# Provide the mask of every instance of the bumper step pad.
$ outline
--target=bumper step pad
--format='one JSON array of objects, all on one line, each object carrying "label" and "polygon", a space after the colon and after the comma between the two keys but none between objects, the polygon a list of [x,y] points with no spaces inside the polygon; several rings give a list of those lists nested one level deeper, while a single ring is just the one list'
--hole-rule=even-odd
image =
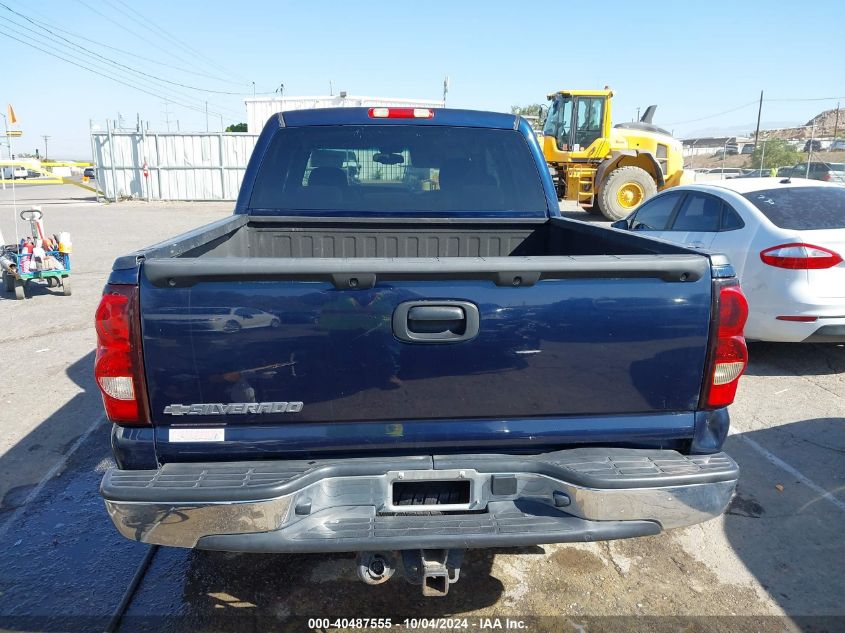
[{"label": "bumper step pad", "polygon": [[208,536],[199,540],[197,547],[201,549],[254,552],[330,552],[431,548],[463,548],[520,546],[532,544],[595,541],[657,534],[661,531],[659,524],[651,521],[590,521],[561,513],[541,503],[524,501],[516,502],[491,502],[486,513],[416,517],[412,516],[385,516],[377,514],[374,508],[358,507],[344,507],[326,510],[303,519],[284,529],[257,534]]},{"label": "bumper step pad", "polygon": [[157,470],[124,471],[110,468],[103,480],[100,491],[107,500],[193,502],[250,501],[273,498],[296,491],[313,482],[329,477],[378,475],[391,470],[430,470],[473,469],[485,473],[508,472],[537,473],[584,487],[610,489],[683,485],[735,480],[739,475],[735,461],[723,453],[689,456],[670,450],[583,448],[526,456],[491,454],[452,455],[427,457],[361,458],[338,460],[295,460],[271,462],[195,463],[166,464]]}]

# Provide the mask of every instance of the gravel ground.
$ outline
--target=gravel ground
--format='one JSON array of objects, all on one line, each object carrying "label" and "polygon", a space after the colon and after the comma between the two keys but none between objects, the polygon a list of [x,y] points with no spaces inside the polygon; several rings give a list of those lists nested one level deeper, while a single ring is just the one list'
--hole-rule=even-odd
[{"label": "gravel ground", "polygon": [[[298,630],[311,617],[468,617],[468,627],[485,629],[483,617],[522,620],[526,630],[845,630],[842,571],[845,567],[845,346],[752,344],[750,366],[732,410],[732,434],[725,448],[743,468],[738,493],[725,516],[702,525],[635,540],[468,553],[459,581],[444,599],[422,599],[417,589],[398,580],[373,588],[355,580],[352,556],[265,556],[159,549],[130,606],[120,630]],[[232,203],[96,204],[84,190],[68,186],[31,186],[17,190],[20,207],[41,202],[48,231],[69,230],[73,238],[73,297],[64,297],[40,286],[22,303],[0,295],[0,541],[0,630],[102,630],[146,549],[119,537],[113,529],[95,491],[101,472],[109,464],[108,429],[91,373],[95,337],[91,318],[114,257],[229,214]],[[14,234],[9,191],[0,192],[0,228],[9,242]],[[640,616],[623,620],[605,619],[611,616]],[[576,210],[571,217],[589,218]]]}]

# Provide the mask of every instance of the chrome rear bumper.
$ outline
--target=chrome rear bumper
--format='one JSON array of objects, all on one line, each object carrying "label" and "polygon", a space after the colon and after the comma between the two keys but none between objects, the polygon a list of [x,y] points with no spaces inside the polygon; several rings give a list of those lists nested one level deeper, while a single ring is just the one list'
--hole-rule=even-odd
[{"label": "chrome rear bumper", "polygon": [[[624,449],[576,449],[533,456],[485,455],[312,461],[166,465],[157,471],[107,471],[101,489],[110,517],[124,537],[148,543],[222,550],[277,552],[360,551],[414,548],[488,547],[621,538],[643,535],[706,521],[721,514],[731,499],[738,475],[737,466],[727,455],[687,456],[671,451]],[[393,487],[409,482],[436,483],[460,481],[467,494],[455,503],[397,504]]]}]

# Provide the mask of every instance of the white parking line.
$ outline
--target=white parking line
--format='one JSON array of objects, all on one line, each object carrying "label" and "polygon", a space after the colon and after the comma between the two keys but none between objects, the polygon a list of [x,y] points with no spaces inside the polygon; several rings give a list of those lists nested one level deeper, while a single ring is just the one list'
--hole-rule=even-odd
[{"label": "white parking line", "polygon": [[22,514],[30,503],[37,497],[48,481],[57,475],[65,466],[70,458],[81,445],[101,423],[106,420],[104,413],[78,438],[74,442],[69,449],[62,457],[44,476],[25,498],[23,502],[5,522],[0,528],[0,540],[1,542],[12,525]]},{"label": "white parking line", "polygon": [[807,477],[795,468],[769,451],[757,442],[744,434],[737,435],[732,427],[730,435],[735,435],[764,457],[770,462],[788,473],[794,477],[800,482],[834,505],[840,510],[845,511],[845,502],[839,499],[834,496],[824,488]]}]

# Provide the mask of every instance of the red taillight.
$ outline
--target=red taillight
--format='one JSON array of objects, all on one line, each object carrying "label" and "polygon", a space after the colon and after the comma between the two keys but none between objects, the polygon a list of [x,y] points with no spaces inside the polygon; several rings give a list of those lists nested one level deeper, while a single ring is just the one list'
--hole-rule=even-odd
[{"label": "red taillight", "polygon": [[837,265],[843,261],[842,257],[837,253],[825,248],[804,243],[790,243],[776,246],[763,250],[760,254],[761,260],[768,265],[781,268],[802,270],[830,268]]},{"label": "red taillight", "polygon": [[137,287],[127,285],[107,285],[95,315],[95,323],[97,335],[97,348],[95,364],[95,378],[102,395],[106,413],[111,421],[123,424],[145,425],[149,422],[144,400],[144,389],[142,359],[140,351],[140,327],[136,321],[138,302]]},{"label": "red taillight", "polygon": [[712,370],[707,387],[706,403],[708,407],[721,407],[729,405],[734,401],[739,379],[747,365],[748,355],[743,330],[748,314],[748,302],[738,285],[717,286],[719,290],[718,322],[716,329],[716,340]]},{"label": "red taillight", "polygon": [[831,175],[829,171],[827,171],[821,176],[821,180],[824,181],[830,181],[831,179]]},{"label": "red taillight", "polygon": [[434,117],[434,111],[429,108],[415,108],[401,107],[399,108],[377,107],[368,109],[368,114],[370,118],[404,119],[419,118],[429,119]]},{"label": "red taillight", "polygon": [[799,315],[795,316],[783,315],[781,316],[777,316],[776,320],[792,322],[814,322],[818,320],[818,317],[814,316],[801,316]]}]

